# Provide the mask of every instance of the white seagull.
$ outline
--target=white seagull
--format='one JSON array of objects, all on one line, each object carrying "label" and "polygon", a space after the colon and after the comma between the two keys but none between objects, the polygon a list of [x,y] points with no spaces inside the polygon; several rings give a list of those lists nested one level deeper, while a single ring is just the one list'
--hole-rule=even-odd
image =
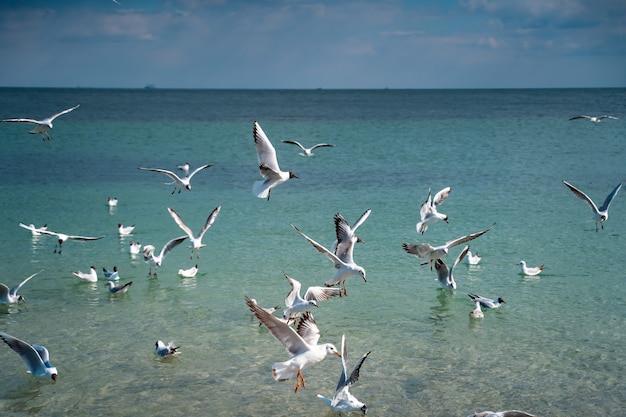
[{"label": "white seagull", "polygon": [[126,236],[131,235],[135,227],[135,225],[127,226],[123,226],[123,224],[119,223],[118,224],[118,232],[120,236]]},{"label": "white seagull", "polygon": [[34,134],[41,134],[43,140],[52,140],[48,132],[50,130],[54,127],[52,123],[57,117],[70,112],[79,107],[81,105],[77,105],[73,107],[62,111],[42,120],[39,120],[27,118],[16,118],[0,120],[3,122],[13,122],[34,124],[36,125],[34,129],[27,133]]},{"label": "white seagull", "polygon": [[601,225],[602,229],[604,229],[603,223],[608,219],[608,213],[609,207],[611,203],[615,197],[626,180],[620,182],[606,198],[604,202],[600,208],[598,208],[591,198],[590,198],[583,192],[569,183],[564,180],[563,179],[563,183],[579,198],[587,203],[593,212],[593,219],[596,223],[596,233],[598,230],[598,223],[602,224]]},{"label": "white seagull", "polygon": [[173,345],[175,344],[171,341],[166,346],[160,339],[155,343],[156,349],[156,354],[162,357],[170,357],[180,353],[179,348],[181,347]]},{"label": "white seagull", "polygon": [[183,172],[185,176],[188,175],[190,167],[189,163],[185,162],[187,163],[181,164],[183,165],[178,165],[177,168]]},{"label": "white seagull", "polygon": [[140,242],[129,241],[129,253],[133,255],[135,254],[139,254],[141,250],[141,246]]},{"label": "white seagull", "polygon": [[40,271],[34,274],[33,274],[25,279],[20,283],[16,285],[9,289],[7,285],[0,283],[0,303],[15,303],[19,301],[25,302],[26,301],[23,296],[18,294],[18,292],[25,283],[38,274],[43,271]]},{"label": "white seagull", "polygon": [[317,397],[323,400],[333,411],[344,412],[350,412],[354,411],[366,414],[368,408],[365,404],[361,402],[349,392],[351,386],[358,381],[360,374],[360,368],[365,360],[371,352],[370,351],[362,355],[355,365],[350,374],[348,374],[347,365],[347,349],[345,341],[345,333],[342,337],[341,359],[342,361],[342,372],[335,392],[332,399],[327,398],[317,393]]},{"label": "white seagull", "polygon": [[421,205],[420,212],[420,217],[421,221],[416,224],[416,229],[418,233],[422,234],[427,230],[429,226],[441,220],[442,220],[448,223],[448,216],[437,211],[437,206],[442,204],[448,197],[451,191],[451,187],[446,187],[435,194],[435,196],[431,198],[431,191],[429,188],[428,196],[425,202]]},{"label": "white seagull", "polygon": [[298,391],[300,387],[305,388],[306,383],[301,371],[323,360],[329,354],[341,356],[334,345],[329,343],[317,345],[320,335],[319,329],[310,313],[306,311],[300,320],[296,330],[275,316],[269,313],[259,306],[249,298],[244,296],[249,309],[262,324],[266,326],[273,336],[283,344],[291,356],[288,361],[274,363],[272,367],[272,374],[276,381],[285,381],[295,376],[297,380],[294,390]]},{"label": "white seagull", "polygon": [[501,307],[501,305],[507,303],[500,297],[499,296],[496,300],[484,297],[483,297],[479,295],[468,293],[468,295],[474,302],[478,301],[482,307],[490,309],[493,308],[497,308]]},{"label": "white seagull", "polygon": [[465,263],[467,263],[469,265],[477,265],[480,261],[482,258],[478,253],[474,254],[470,253],[472,252],[468,250],[467,254],[465,258]]},{"label": "white seagull", "polygon": [[177,190],[179,194],[184,188],[191,191],[191,186],[190,182],[193,176],[200,171],[207,168],[212,166],[214,164],[206,164],[199,167],[194,170],[189,174],[181,178],[175,173],[169,170],[162,169],[156,168],[149,168],[139,167],[140,170],[144,170],[162,173],[170,177],[174,182],[175,187],[171,194],[174,194]]},{"label": "white seagull", "polygon": [[260,175],[266,180],[262,181],[255,181],[253,185],[253,194],[260,198],[270,199],[270,193],[273,188],[292,178],[298,178],[293,172],[281,170],[278,163],[275,149],[259,125],[255,120],[253,128],[253,133],[258,159]]},{"label": "white seagull", "polygon": [[90,268],[90,272],[86,273],[79,271],[72,272],[72,274],[78,278],[79,280],[89,282],[96,282],[98,281],[97,272],[95,266],[91,266]]},{"label": "white seagull", "polygon": [[148,245],[144,246],[143,253],[144,261],[150,265],[149,275],[152,275],[151,268],[154,264],[155,270],[154,276],[157,276],[156,269],[160,267],[166,255],[173,249],[184,241],[188,236],[183,236],[172,239],[165,244],[161,250],[158,255],[155,255],[155,247],[152,245]]},{"label": "white seagull", "polygon": [[107,270],[104,266],[103,269],[103,273],[105,278],[112,281],[121,279],[120,278],[118,268],[117,266],[114,266],[112,271]]},{"label": "white seagull", "polygon": [[608,115],[594,116],[583,115],[580,115],[572,117],[568,120],[586,119],[594,123],[599,123],[604,119],[613,119],[617,120],[619,118],[612,116]]},{"label": "white seagull", "polygon": [[303,297],[300,295],[301,283],[285,274],[284,274],[292,288],[285,299],[285,304],[287,308],[283,312],[283,318],[287,320],[293,319],[303,312],[308,310],[312,307],[317,307],[317,301],[327,300],[333,297],[341,295],[341,288],[332,288],[317,286],[313,286],[308,288]]},{"label": "white seagull", "polygon": [[207,246],[201,243],[204,235],[214,222],[219,214],[221,206],[217,206],[209,215],[205,223],[196,236],[195,237],[193,232],[183,221],[176,211],[168,207],[167,209],[174,221],[188,236],[191,243],[190,247],[191,251],[190,259],[193,259],[193,252],[195,249],[198,259],[200,256],[200,248]]},{"label": "white seagull", "polygon": [[178,271],[178,275],[182,276],[184,278],[192,278],[196,276],[199,269],[197,263],[196,265],[190,268],[186,269],[179,269]]},{"label": "white seagull", "polygon": [[520,260],[519,265],[521,265],[521,270],[520,274],[529,276],[533,276],[537,275],[542,272],[544,268],[543,264],[537,267],[529,267],[527,266],[525,261],[521,261]]},{"label": "white seagull", "polygon": [[415,244],[403,243],[403,247],[406,252],[420,258],[424,258],[427,260],[420,265],[425,265],[437,259],[440,259],[447,255],[449,249],[477,238],[486,233],[494,227],[496,223],[494,221],[494,224],[488,228],[482,231],[464,236],[448,241],[443,245],[434,247],[427,243]]},{"label": "white seagull", "polygon": [[484,318],[484,314],[481,309],[481,305],[479,301],[475,301],[475,307],[474,309],[470,311],[469,316],[472,318],[477,318],[475,319]]},{"label": "white seagull", "polygon": [[523,411],[515,410],[509,410],[505,411],[496,412],[490,411],[476,412],[473,414],[467,417],[537,417],[534,415],[530,414]]},{"label": "white seagull", "polygon": [[115,198],[109,197],[108,196],[107,203],[109,207],[114,207],[118,205],[118,199],[114,197]]},{"label": "white seagull", "polygon": [[321,147],[333,147],[336,145],[325,143],[319,143],[310,148],[307,148],[297,141],[293,140],[282,140],[282,142],[295,145],[301,149],[302,153],[299,154],[306,157],[314,155],[312,152],[315,149]]},{"label": "white seagull", "polygon": [[111,281],[109,281],[104,285],[107,286],[110,293],[115,294],[119,294],[126,293],[132,284],[134,282],[130,281],[124,284],[116,285]]},{"label": "white seagull", "polygon": [[444,261],[441,259],[437,259],[435,263],[435,267],[438,277],[438,281],[439,285],[446,289],[450,289],[455,290],[457,286],[453,276],[453,271],[460,261],[461,262],[469,250],[469,246],[465,246],[461,253],[457,257],[452,267],[448,268]]},{"label": "white seagull", "polygon": [[353,245],[358,242],[363,242],[356,234],[356,231],[365,221],[371,213],[371,209],[367,209],[357,220],[354,224],[350,227],[345,219],[342,221],[337,218],[344,218],[338,212],[335,216],[335,222],[339,221],[343,223],[342,226],[343,230],[342,235],[343,239],[340,246],[339,244],[339,240],[335,240],[332,246],[331,251],[341,259],[345,256],[347,256],[349,251],[353,250]]},{"label": "white seagull", "polygon": [[[106,236],[91,237],[74,235],[66,235],[68,234],[54,232],[42,229],[38,229],[39,233],[58,237],[57,238],[57,245],[55,245],[54,253],[58,253],[61,254],[62,248],[63,243],[68,240],[83,241],[89,241],[101,239]],[[20,226],[30,230],[28,227],[20,223]]]},{"label": "white seagull", "polygon": [[47,230],[47,224],[39,228],[35,227],[32,223],[28,225],[22,224],[24,223],[19,223],[20,226],[28,230],[30,230],[33,237],[36,237],[41,235],[43,230]]},{"label": "white seagull", "polygon": [[43,346],[34,344],[32,345],[24,341],[14,337],[4,332],[0,332],[0,338],[13,350],[19,355],[26,365],[28,369],[28,372],[37,377],[49,377],[54,381],[56,381],[58,374],[57,369],[50,364],[49,359],[49,351]]},{"label": "white seagull", "polygon": [[[366,283],[366,273],[365,269],[354,262],[352,254],[353,246],[352,242],[346,251],[343,259],[309,237],[292,224],[290,225],[302,236],[319,252],[327,256],[334,265],[336,271],[334,277],[324,282],[327,287],[331,287],[337,285],[343,285],[343,291],[346,296],[347,292],[345,285],[345,281],[352,275],[359,275]],[[353,242],[348,235],[345,220],[340,216],[335,218],[337,239],[338,243],[337,247],[348,241]]]}]

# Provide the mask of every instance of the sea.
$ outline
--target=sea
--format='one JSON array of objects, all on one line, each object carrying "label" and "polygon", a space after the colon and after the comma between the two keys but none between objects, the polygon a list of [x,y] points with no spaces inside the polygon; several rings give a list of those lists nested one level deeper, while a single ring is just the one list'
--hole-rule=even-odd
[{"label": "sea", "polygon": [[[0,122],[0,234],[1,281],[11,287],[37,272],[20,290],[27,302],[0,305],[0,330],[26,341],[46,346],[58,371],[57,381],[32,377],[21,360],[6,344],[0,343],[0,415],[5,416],[337,416],[316,394],[332,397],[341,373],[341,361],[334,355],[303,371],[307,386],[294,393],[295,381],[275,382],[271,364],[289,359],[288,351],[250,314],[243,297],[255,298],[262,307],[282,307],[290,289],[285,274],[302,282],[303,291],[334,276],[333,264],[292,229],[291,223],[329,249],[335,238],[333,216],[340,212],[351,224],[368,208],[372,213],[359,230],[353,259],[367,271],[367,282],[355,275],[346,281],[347,296],[321,301],[312,313],[320,331],[320,342],[340,345],[345,334],[349,369],[363,353],[371,352],[350,392],[368,406],[368,416],[464,417],[479,411],[522,410],[541,417],[626,416],[626,189],[617,194],[604,227],[597,231],[590,208],[563,184],[564,179],[588,194],[599,205],[626,176],[626,89],[291,90],[32,88],[0,88],[0,118],[43,118],[80,103],[80,107],[55,119],[50,141],[28,133],[32,125]],[[436,246],[494,225],[492,230],[467,244],[483,258],[477,266],[459,264],[454,270],[457,290],[443,290],[436,281],[436,271],[403,250],[403,243],[429,243]],[[199,257],[184,242],[167,255],[155,278],[141,256],[128,253],[131,240],[160,249],[171,239],[185,234],[166,211],[172,207],[196,233],[216,206],[222,211],[204,237]],[[252,195],[252,183],[261,179],[252,132],[257,120],[275,147],[281,168],[299,176],[273,189],[269,201]],[[450,220],[432,225],[422,236],[415,230],[425,198],[449,185],[452,193],[438,208]],[[177,170],[182,163],[213,165],[192,177],[192,189],[177,193],[165,174],[137,169],[143,167]],[[59,255],[54,236],[32,236],[19,222],[70,235],[105,237],[94,241],[67,241]],[[473,305],[467,293],[506,300],[499,310],[484,310],[484,319],[469,318]],[[111,295],[101,270],[118,267],[122,283],[134,282],[127,294]],[[154,353],[157,339],[180,346],[180,355],[164,359]],[[100,280],[94,284],[79,281],[71,272],[85,271],[95,265]],[[521,276],[519,261],[546,266],[540,276]],[[306,158],[288,139],[308,145],[332,143]],[[598,123],[568,119],[579,114],[616,116]],[[132,235],[120,238],[116,225],[136,225]],[[198,264],[195,278],[182,278],[177,271]],[[464,246],[458,244],[443,260],[450,266]],[[118,206],[109,207],[108,198],[118,198]]]}]

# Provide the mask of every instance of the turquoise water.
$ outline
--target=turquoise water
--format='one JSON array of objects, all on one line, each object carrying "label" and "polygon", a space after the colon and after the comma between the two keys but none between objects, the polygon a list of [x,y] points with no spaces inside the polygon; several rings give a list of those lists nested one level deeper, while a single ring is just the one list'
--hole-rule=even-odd
[{"label": "turquoise water", "polygon": [[[340,212],[351,222],[369,207],[373,212],[358,234],[366,242],[355,249],[355,260],[367,270],[367,283],[354,276],[347,281],[349,297],[322,302],[314,313],[322,335],[320,341],[338,344],[345,332],[352,362],[371,349],[352,393],[369,406],[368,415],[465,416],[477,410],[522,409],[541,416],[616,415],[626,401],[624,342],[626,205],[623,190],[614,201],[604,229],[596,233],[589,208],[560,182],[563,178],[587,192],[598,204],[626,176],[625,89],[555,90],[406,90],[352,91],[0,89],[0,117],[43,117],[79,103],[82,107],[55,120],[50,143],[27,133],[28,125],[0,123],[2,212],[0,249],[3,271],[0,281],[11,286],[35,272],[44,270],[21,289],[27,304],[0,306],[0,330],[47,347],[60,376],[55,384],[30,377],[15,352],[0,345],[0,410],[2,415],[83,416],[222,415],[327,416],[334,415],[315,394],[332,395],[340,373],[340,361],[330,357],[304,372],[308,387],[294,395],[295,380],[277,384],[271,376],[271,364],[289,358],[283,346],[250,316],[243,299],[246,294],[265,306],[282,304],[289,289],[283,271],[308,286],[321,284],[333,274],[331,263],[291,229],[290,222],[326,246],[334,241],[333,214]],[[484,257],[478,267],[458,266],[454,274],[459,288],[454,293],[438,288],[435,273],[402,250],[402,242],[438,244],[485,228],[496,222],[494,229],[469,245]],[[186,242],[168,255],[156,278],[148,277],[148,265],[127,253],[130,239],[159,247],[182,233],[165,209],[172,206],[195,231],[218,204],[223,210],[205,237],[200,259],[190,260]],[[300,176],[275,189],[269,202],[252,196],[252,183],[259,179],[251,127],[257,119],[277,149],[280,165]],[[451,220],[431,227],[422,237],[414,229],[429,188],[435,191],[450,185],[453,193],[440,208]],[[215,164],[192,179],[192,191],[172,195],[166,176],[136,169],[141,166],[175,169],[182,162]],[[70,272],[118,265],[123,282],[134,281],[128,294],[110,297],[102,280],[95,285],[80,283]],[[66,242],[62,255],[55,254],[53,237],[32,238],[18,223],[47,224],[50,231],[107,237],[95,242]],[[468,319],[472,306],[466,292],[504,298],[508,304],[479,321]],[[335,143],[306,159],[281,139]],[[183,353],[171,360],[162,361],[153,354],[155,340],[176,341]],[[581,113],[612,114],[621,118],[597,124],[567,118]],[[540,277],[519,276],[519,260],[547,266]],[[193,279],[181,279],[176,272],[198,263],[201,272]],[[117,223],[137,225],[132,237],[118,238]],[[108,196],[120,199],[115,209],[107,207]],[[462,248],[456,247],[445,261],[450,264]]]}]

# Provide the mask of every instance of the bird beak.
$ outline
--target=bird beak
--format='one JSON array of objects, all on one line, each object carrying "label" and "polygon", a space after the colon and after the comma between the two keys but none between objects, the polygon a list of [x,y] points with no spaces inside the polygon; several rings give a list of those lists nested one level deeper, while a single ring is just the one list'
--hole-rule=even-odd
[{"label": "bird beak", "polygon": [[56,382],[57,376],[57,374],[52,374],[52,376],[51,376],[53,381]]},{"label": "bird beak", "polygon": [[339,357],[341,357],[341,354],[338,352],[334,352],[335,355]]}]

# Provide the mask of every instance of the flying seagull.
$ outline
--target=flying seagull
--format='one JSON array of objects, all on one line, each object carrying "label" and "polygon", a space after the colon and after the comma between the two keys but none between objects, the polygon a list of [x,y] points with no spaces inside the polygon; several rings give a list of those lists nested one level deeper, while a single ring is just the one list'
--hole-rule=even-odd
[{"label": "flying seagull", "polygon": [[149,168],[139,167],[140,170],[144,170],[162,173],[170,177],[174,182],[175,187],[171,194],[174,194],[177,190],[179,194],[184,188],[191,191],[191,186],[190,182],[193,176],[200,171],[204,169],[212,166],[212,164],[206,164],[199,167],[194,170],[189,174],[181,178],[175,173],[169,170],[156,168]]},{"label": "flying seagull", "polygon": [[602,224],[601,225],[602,229],[604,229],[603,223],[608,219],[608,213],[609,207],[611,203],[615,197],[626,180],[620,182],[606,198],[604,202],[600,208],[598,208],[591,198],[590,198],[583,192],[569,183],[564,180],[563,179],[563,183],[579,198],[587,203],[593,212],[593,219],[596,223],[596,233],[598,230],[598,223]]},{"label": "flying seagull", "polygon": [[619,118],[612,116],[608,115],[594,116],[583,115],[580,115],[572,117],[568,120],[586,119],[594,123],[599,123],[604,119],[613,119],[617,120]]},{"label": "flying seagull", "polygon": [[260,174],[266,180],[262,181],[255,181],[253,185],[253,194],[260,198],[270,199],[270,193],[273,188],[292,178],[298,178],[297,175],[290,171],[281,171],[277,160],[276,151],[259,124],[255,120],[253,128],[253,135],[257,153]]},{"label": "flying seagull", "polygon": [[197,235],[194,235],[193,231],[186,225],[176,211],[168,207],[167,209],[174,221],[188,236],[191,242],[191,247],[192,252],[189,259],[193,259],[193,252],[195,249],[198,259],[200,256],[200,248],[207,246],[201,243],[204,235],[214,222],[220,212],[221,206],[217,206],[209,215],[205,223]]},{"label": "flying seagull", "polygon": [[43,346],[34,344],[32,345],[24,341],[14,337],[4,332],[0,332],[0,338],[12,349],[19,355],[26,365],[28,369],[28,372],[37,377],[51,377],[53,381],[56,381],[58,373],[56,368],[51,365],[49,361],[49,351]]},{"label": "flying seagull", "polygon": [[24,284],[39,273],[42,271],[40,271],[34,274],[33,274],[25,279],[20,283],[16,285],[9,289],[7,285],[0,283],[0,303],[14,303],[19,301],[26,302],[25,298],[21,295],[18,294],[18,292]]},{"label": "flying seagull", "polygon": [[[89,241],[98,240],[104,238],[105,236],[92,237],[75,235],[68,235],[63,233],[59,233],[47,230],[42,229],[38,229],[39,233],[58,237],[57,238],[57,245],[55,245],[54,253],[58,253],[61,254],[62,248],[63,243],[68,240],[81,241]],[[26,229],[31,230],[29,227],[21,223],[20,222],[20,226]]]},{"label": "flying seagull", "polygon": [[429,226],[441,220],[442,220],[448,223],[448,216],[437,211],[437,206],[442,204],[448,197],[451,191],[451,187],[446,187],[435,194],[435,196],[431,198],[431,191],[429,188],[428,196],[425,202],[421,205],[420,212],[420,222],[417,223],[416,228],[418,233],[422,234],[427,230]]},{"label": "flying seagull", "polygon": [[172,239],[166,243],[161,250],[158,255],[155,255],[155,246],[151,245],[145,245],[143,251],[144,261],[150,265],[149,275],[152,275],[151,268],[153,264],[155,267],[155,271],[154,276],[157,276],[156,270],[162,263],[166,255],[173,249],[185,240],[188,236],[183,236],[176,238]]},{"label": "flying seagull", "polygon": [[295,145],[301,149],[302,153],[299,154],[306,157],[314,155],[312,152],[315,149],[321,147],[333,147],[336,145],[325,143],[319,143],[310,148],[307,148],[303,146],[300,142],[293,140],[282,140],[283,143],[291,144]]},{"label": "flying seagull", "polygon": [[42,120],[39,120],[27,118],[16,118],[0,120],[3,122],[8,122],[27,123],[36,125],[34,129],[27,133],[34,134],[41,134],[43,140],[51,140],[51,137],[48,132],[50,130],[54,127],[52,123],[57,117],[70,112],[74,110],[81,105],[77,105],[73,107],[62,111]]}]

